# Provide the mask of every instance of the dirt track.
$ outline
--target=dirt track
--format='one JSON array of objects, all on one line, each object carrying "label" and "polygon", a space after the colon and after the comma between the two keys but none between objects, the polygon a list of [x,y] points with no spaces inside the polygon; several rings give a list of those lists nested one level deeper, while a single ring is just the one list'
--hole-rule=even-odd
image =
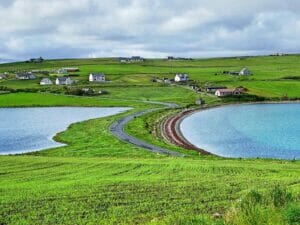
[{"label": "dirt track", "polygon": [[180,113],[165,120],[162,126],[164,136],[172,143],[183,148],[190,150],[194,150],[202,153],[203,154],[210,154],[210,153],[193,145],[186,140],[183,136],[179,128],[180,123],[186,116],[195,111],[194,109],[190,110],[186,110]]}]

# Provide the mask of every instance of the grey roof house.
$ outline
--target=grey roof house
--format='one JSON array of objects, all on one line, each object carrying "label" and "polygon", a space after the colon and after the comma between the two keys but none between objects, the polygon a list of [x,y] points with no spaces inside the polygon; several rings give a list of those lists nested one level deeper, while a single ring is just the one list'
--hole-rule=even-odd
[{"label": "grey roof house", "polygon": [[25,72],[23,73],[17,73],[16,75],[16,79],[23,80],[31,80],[36,78],[36,76],[30,72]]},{"label": "grey roof house", "polygon": [[57,78],[56,79],[55,84],[58,85],[70,85],[74,83],[74,79],[73,81],[70,77],[59,77]]},{"label": "grey roof house", "polygon": [[102,73],[90,73],[89,77],[89,81],[92,82],[105,82],[105,75]]}]

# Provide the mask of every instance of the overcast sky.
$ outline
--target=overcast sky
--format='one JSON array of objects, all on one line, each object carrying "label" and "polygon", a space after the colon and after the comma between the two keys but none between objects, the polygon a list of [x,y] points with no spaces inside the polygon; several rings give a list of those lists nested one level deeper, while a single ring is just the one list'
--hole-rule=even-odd
[{"label": "overcast sky", "polygon": [[42,56],[46,58],[64,58],[118,56],[140,55],[146,57],[164,57],[168,55],[191,57],[203,57],[268,54],[275,52],[300,52],[300,0],[295,0],[0,0],[0,59],[23,59]]}]

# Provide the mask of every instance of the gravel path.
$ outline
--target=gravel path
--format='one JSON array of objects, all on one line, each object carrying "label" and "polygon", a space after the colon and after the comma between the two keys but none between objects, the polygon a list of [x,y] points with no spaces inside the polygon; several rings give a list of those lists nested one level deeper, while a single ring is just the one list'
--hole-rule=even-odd
[{"label": "gravel path", "polygon": [[[125,127],[127,123],[137,117],[156,111],[162,109],[160,108],[156,108],[154,109],[150,109],[137,112],[131,115],[129,115],[116,121],[111,125],[109,129],[112,134],[118,138],[126,142],[137,146],[151,152],[173,156],[184,156],[184,154],[166,149],[153,145],[129,135],[125,131]],[[179,106],[178,105],[171,103],[164,103],[158,102],[146,101],[144,102],[162,105],[166,107],[167,108],[176,108]]]}]

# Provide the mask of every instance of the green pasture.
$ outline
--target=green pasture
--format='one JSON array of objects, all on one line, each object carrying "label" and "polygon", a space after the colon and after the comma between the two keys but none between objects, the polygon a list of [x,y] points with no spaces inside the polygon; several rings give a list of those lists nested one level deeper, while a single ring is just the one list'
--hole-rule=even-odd
[{"label": "green pasture", "polygon": [[[149,59],[143,62],[120,64],[116,58],[47,60],[42,63],[13,63],[0,65],[0,72],[10,72],[9,80],[0,80],[0,107],[92,106],[105,107],[124,106],[132,109],[119,115],[85,121],[71,125],[68,129],[55,136],[55,140],[68,144],[62,147],[24,154],[7,156],[0,156],[0,224],[50,224],[172,224],[242,225],[249,215],[259,218],[261,212],[271,212],[279,225],[294,225],[292,218],[297,218],[297,212],[289,216],[289,220],[284,219],[283,211],[291,212],[286,209],[268,208],[265,203],[260,203],[259,208],[255,205],[251,213],[242,211],[232,219],[226,218],[235,214],[240,208],[236,207],[252,189],[267,194],[277,183],[285,187],[293,194],[292,209],[297,209],[300,198],[300,161],[273,160],[269,159],[229,159],[212,156],[204,156],[196,152],[184,150],[167,142],[161,135],[159,124],[163,119],[187,107],[194,107],[195,100],[203,98],[208,106],[219,105],[228,102],[243,102],[246,98],[223,100],[205,93],[197,93],[186,85],[168,85],[151,81],[155,77],[166,77],[173,78],[176,72],[188,73],[191,79],[198,85],[224,85],[232,88],[242,86],[247,88],[249,96],[253,95],[270,100],[280,100],[284,97],[291,99],[300,99],[300,54],[280,57],[267,56],[257,57],[241,57],[171,61],[163,59]],[[42,87],[38,84],[44,74],[37,74],[38,78],[30,81],[14,80],[14,73],[18,71],[29,71],[33,69],[45,70],[52,73],[60,67],[77,67],[81,70],[73,77],[78,81],[72,88],[92,87],[96,90],[106,90],[108,94],[96,96],[69,96],[63,94],[66,88],[54,86]],[[130,122],[125,128],[128,133],[141,139],[164,148],[184,153],[184,157],[172,157],[155,154],[118,140],[107,129],[116,120],[134,112],[155,107],[160,110],[138,118]],[[108,82],[94,84],[87,81],[89,72],[105,72]],[[224,75],[223,71],[239,70],[246,66],[253,72],[253,76],[243,77]],[[152,101],[177,103],[182,109],[163,109],[161,105],[150,103]],[[13,93],[6,93],[7,87]],[[216,218],[215,214],[222,215]]]}]

